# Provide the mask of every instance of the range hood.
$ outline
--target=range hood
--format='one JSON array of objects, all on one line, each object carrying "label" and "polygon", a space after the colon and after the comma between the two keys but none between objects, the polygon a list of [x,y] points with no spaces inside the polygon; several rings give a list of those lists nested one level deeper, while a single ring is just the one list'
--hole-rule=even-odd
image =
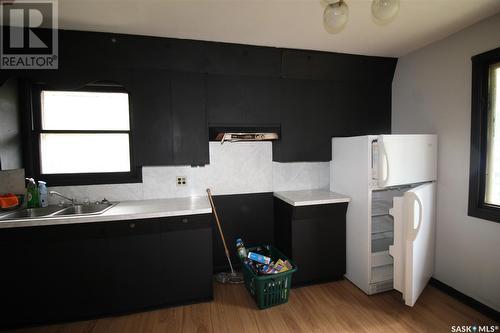
[{"label": "range hood", "polygon": [[280,136],[280,127],[252,127],[230,126],[225,126],[223,127],[209,127],[209,137],[210,141],[217,141],[222,143],[227,142],[257,141],[269,141],[278,140]]}]

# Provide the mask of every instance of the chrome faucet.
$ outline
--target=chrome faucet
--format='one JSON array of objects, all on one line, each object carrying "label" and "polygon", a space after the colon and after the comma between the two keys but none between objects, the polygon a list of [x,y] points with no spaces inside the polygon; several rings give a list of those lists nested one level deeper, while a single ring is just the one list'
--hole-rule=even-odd
[{"label": "chrome faucet", "polygon": [[55,195],[65,199],[69,201],[70,201],[71,204],[74,205],[78,202],[77,201],[75,198],[71,198],[64,195],[56,191],[49,191],[50,196],[51,195]]}]

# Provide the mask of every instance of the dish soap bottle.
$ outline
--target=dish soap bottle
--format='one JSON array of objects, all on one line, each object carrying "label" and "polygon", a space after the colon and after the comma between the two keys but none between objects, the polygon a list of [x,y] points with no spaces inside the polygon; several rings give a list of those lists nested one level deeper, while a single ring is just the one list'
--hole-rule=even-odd
[{"label": "dish soap bottle", "polygon": [[38,193],[37,185],[36,184],[34,179],[32,178],[26,178],[28,182],[27,189],[27,208],[37,208],[39,204]]},{"label": "dish soap bottle", "polygon": [[38,181],[38,185],[39,201],[39,206],[42,207],[47,207],[48,205],[48,192],[45,181]]}]

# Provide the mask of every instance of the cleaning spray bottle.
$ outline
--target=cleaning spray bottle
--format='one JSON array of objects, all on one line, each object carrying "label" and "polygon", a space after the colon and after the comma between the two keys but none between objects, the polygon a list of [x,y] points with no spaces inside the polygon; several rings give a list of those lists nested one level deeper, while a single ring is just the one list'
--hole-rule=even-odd
[{"label": "cleaning spray bottle", "polygon": [[38,185],[39,201],[39,206],[42,207],[47,207],[48,205],[48,192],[45,181],[38,181]]},{"label": "cleaning spray bottle", "polygon": [[36,208],[39,206],[38,191],[37,186],[34,179],[32,178],[25,178],[28,182],[27,187],[27,208]]}]

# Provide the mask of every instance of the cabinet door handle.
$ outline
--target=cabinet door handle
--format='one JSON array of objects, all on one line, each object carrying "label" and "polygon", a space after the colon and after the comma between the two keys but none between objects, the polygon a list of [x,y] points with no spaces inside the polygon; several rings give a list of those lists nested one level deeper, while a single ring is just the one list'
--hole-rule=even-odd
[{"label": "cabinet door handle", "polygon": [[134,227],[135,229],[136,223],[135,222],[131,222],[130,224],[129,222],[129,228],[133,229]]},{"label": "cabinet door handle", "polygon": [[188,218],[182,218],[181,220],[182,224],[183,222],[184,224],[189,222]]}]

